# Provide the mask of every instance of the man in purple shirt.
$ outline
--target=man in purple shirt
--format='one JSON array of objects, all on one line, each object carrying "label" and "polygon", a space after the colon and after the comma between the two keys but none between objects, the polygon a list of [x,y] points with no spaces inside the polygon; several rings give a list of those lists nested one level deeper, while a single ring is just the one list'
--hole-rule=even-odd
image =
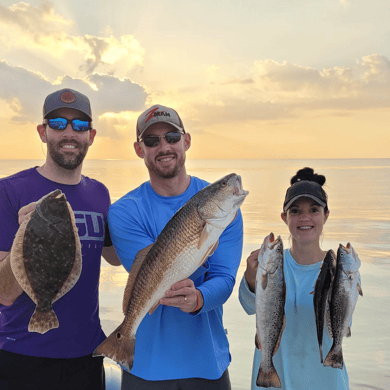
[{"label": "man in purple shirt", "polygon": [[[89,100],[85,95],[70,89],[62,89],[47,96],[43,108],[43,124],[36,126],[41,141],[47,144],[47,155],[44,165],[25,170],[0,180],[0,280],[5,281],[0,286],[0,389],[5,390],[66,390],[104,390],[104,375],[102,358],[92,358],[92,352],[105,338],[99,319],[98,291],[101,255],[112,265],[120,265],[112,245],[107,228],[107,216],[110,199],[108,190],[102,183],[81,175],[82,163],[97,131],[92,127],[92,114]],[[59,321],[59,327],[42,334],[28,331],[28,324],[36,305],[21,288],[12,274],[8,255],[20,223],[35,206],[35,202],[50,192],[59,189],[64,193],[73,210],[82,248],[82,271],[79,279],[72,289],[52,305]]]}]

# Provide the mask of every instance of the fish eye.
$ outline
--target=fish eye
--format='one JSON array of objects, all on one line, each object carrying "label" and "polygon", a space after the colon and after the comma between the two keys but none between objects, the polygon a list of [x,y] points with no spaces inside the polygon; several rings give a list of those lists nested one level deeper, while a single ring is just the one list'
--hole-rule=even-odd
[{"label": "fish eye", "polygon": [[226,181],[222,181],[221,184],[222,188],[223,187],[227,186],[227,182]]}]

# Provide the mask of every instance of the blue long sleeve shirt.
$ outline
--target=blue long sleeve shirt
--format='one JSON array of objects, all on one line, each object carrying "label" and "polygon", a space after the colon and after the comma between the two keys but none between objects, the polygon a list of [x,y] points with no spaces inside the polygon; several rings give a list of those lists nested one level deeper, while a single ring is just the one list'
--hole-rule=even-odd
[{"label": "blue long sleeve shirt", "polygon": [[[236,274],[241,259],[243,240],[243,230],[241,212],[220,236],[218,248],[211,257],[190,277],[203,296],[205,304],[198,313],[185,313],[177,308],[160,305],[152,315],[147,314],[137,329],[134,365],[130,373],[147,380],[160,380],[194,378],[216,379],[220,378],[230,363],[229,345],[223,325],[222,317],[223,311],[222,305],[230,296],[234,286]],[[208,183],[192,176],[190,186],[183,194],[171,197],[160,196],[152,189],[150,182],[146,182],[117,201],[110,208],[108,217],[111,237],[117,253],[124,267],[129,271],[138,251],[155,242],[159,234],[176,211]]]}]

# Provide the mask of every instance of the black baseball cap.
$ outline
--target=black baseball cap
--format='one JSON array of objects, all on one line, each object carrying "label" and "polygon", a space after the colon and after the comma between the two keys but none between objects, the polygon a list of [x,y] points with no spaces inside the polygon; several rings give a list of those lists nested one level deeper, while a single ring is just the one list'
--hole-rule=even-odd
[{"label": "black baseball cap", "polygon": [[302,180],[296,182],[287,189],[285,200],[283,206],[283,211],[286,212],[294,202],[298,199],[302,197],[306,197],[310,198],[314,200],[321,206],[325,208],[327,207],[327,198],[326,194],[321,185],[315,182],[306,180]]},{"label": "black baseball cap", "polygon": [[51,113],[55,110],[61,108],[70,108],[75,109],[83,113],[88,116],[92,122],[92,114],[90,102],[87,96],[77,91],[67,88],[65,88],[52,93],[47,96],[44,103],[43,108],[43,118],[45,119]]}]

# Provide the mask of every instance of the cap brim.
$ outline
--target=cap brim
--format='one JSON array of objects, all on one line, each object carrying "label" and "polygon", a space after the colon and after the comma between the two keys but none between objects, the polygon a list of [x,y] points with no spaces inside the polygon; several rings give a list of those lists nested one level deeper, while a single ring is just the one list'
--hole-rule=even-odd
[{"label": "cap brim", "polygon": [[309,194],[300,194],[294,197],[284,206],[283,211],[286,212],[296,200],[302,197],[305,197],[310,198],[314,200],[321,206],[325,208],[326,206],[326,204],[317,197],[313,195]]}]

